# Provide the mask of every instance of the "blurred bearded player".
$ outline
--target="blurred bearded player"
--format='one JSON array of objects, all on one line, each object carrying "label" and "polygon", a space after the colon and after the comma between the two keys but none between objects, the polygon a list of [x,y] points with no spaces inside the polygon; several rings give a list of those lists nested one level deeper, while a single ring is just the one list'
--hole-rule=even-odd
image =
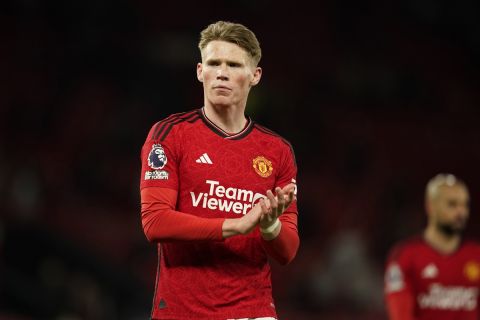
[{"label": "blurred bearded player", "polygon": [[410,239],[396,246],[392,251],[387,263],[385,278],[385,293],[389,320],[476,320],[480,319],[479,309],[480,269],[480,243],[462,240],[462,235],[469,216],[469,193],[466,184],[451,174],[439,174],[430,180],[427,185],[425,198],[428,223],[422,237]]},{"label": "blurred bearded player", "polygon": [[202,31],[199,46],[203,62],[197,64],[197,79],[203,83],[204,105],[201,109],[172,115],[154,125],[151,129],[142,150],[141,207],[143,229],[149,241],[158,243],[159,262],[152,311],[152,319],[273,319],[277,317],[273,300],[268,255],[282,264],[288,264],[295,256],[299,245],[297,226],[296,181],[297,172],[293,150],[288,142],[273,132],[259,125],[244,114],[249,90],[259,82],[262,72],[258,65],[261,55],[259,43],[252,31],[240,24],[218,21]]}]

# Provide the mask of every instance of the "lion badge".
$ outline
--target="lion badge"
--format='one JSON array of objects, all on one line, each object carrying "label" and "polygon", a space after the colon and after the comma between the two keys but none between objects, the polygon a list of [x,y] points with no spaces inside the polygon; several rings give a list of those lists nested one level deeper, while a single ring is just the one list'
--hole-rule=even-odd
[{"label": "lion badge", "polygon": [[167,163],[167,157],[163,148],[160,144],[153,144],[152,149],[149,154],[148,159],[148,164],[151,168],[156,169],[160,169],[164,168]]}]

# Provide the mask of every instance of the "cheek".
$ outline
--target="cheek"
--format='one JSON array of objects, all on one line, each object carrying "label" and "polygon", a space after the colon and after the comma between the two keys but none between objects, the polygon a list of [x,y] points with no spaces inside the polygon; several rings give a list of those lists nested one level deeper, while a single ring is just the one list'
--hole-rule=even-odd
[{"label": "cheek", "polygon": [[451,221],[455,219],[456,217],[456,211],[451,209],[445,209],[441,214],[441,220],[446,221]]},{"label": "cheek", "polygon": [[439,222],[445,222],[450,219],[449,216],[448,212],[441,208],[437,208],[434,215],[435,216],[435,220]]},{"label": "cheek", "polygon": [[203,72],[203,79],[204,83],[209,82],[211,81],[212,77],[212,72]]},{"label": "cheek", "polygon": [[242,74],[237,77],[237,84],[243,88],[248,88],[251,80],[249,75],[247,74]]},{"label": "cheek", "polygon": [[210,81],[215,78],[216,78],[216,71],[207,66],[203,68],[202,76],[203,76],[204,81]]}]

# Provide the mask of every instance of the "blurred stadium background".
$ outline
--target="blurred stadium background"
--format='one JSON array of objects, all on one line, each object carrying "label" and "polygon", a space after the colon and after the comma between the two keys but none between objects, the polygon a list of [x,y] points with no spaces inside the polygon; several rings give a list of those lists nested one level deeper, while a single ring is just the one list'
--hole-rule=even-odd
[{"label": "blurred stadium background", "polygon": [[149,315],[156,265],[156,250],[143,236],[139,215],[139,153],[150,125],[169,114],[202,106],[202,89],[195,76],[198,32],[211,22],[222,19],[244,23],[256,33],[262,45],[264,76],[259,86],[252,91],[247,111],[257,121],[283,135],[295,145],[298,166],[301,248],[295,261],[287,267],[273,266],[274,293],[281,319],[386,319],[382,295],[383,264],[390,244],[420,231],[424,227],[423,189],[427,179],[439,172],[452,172],[465,179],[471,189],[472,213],[468,234],[477,235],[480,225],[477,200],[480,194],[480,117],[480,19],[479,2],[472,0],[454,2],[427,0],[385,1],[294,1],[283,4],[268,0],[206,1],[198,2],[110,0],[59,1],[4,0],[0,7],[0,319],[20,320],[41,319],[146,319]]}]

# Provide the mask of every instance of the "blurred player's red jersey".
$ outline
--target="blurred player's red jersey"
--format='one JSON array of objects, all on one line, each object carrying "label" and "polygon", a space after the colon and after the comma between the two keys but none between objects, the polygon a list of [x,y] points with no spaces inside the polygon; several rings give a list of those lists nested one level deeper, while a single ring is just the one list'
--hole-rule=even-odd
[{"label": "blurred player's red jersey", "polygon": [[[191,112],[173,115],[153,126],[142,149],[142,161],[141,188],[154,187],[169,188],[179,191],[175,210],[206,218],[237,218],[249,211],[253,204],[263,197],[268,189],[273,189],[278,186],[283,187],[296,179],[296,166],[292,149],[284,139],[250,120],[242,132],[229,136],[205,117],[202,108]],[[164,242],[158,244],[159,263],[153,305],[152,318],[157,319],[216,319],[241,318],[253,316],[276,317],[271,291],[270,268],[258,229],[247,236],[232,237],[223,241],[186,241]],[[297,213],[296,201],[287,211]]]},{"label": "blurred player's red jersey", "polygon": [[439,252],[433,248],[421,237],[415,237],[398,245],[393,249],[386,266],[385,281],[385,292],[387,304],[400,295],[410,299],[414,307],[414,319],[419,320],[480,320],[479,305],[480,273],[480,244],[465,240],[454,253],[446,255]]}]

